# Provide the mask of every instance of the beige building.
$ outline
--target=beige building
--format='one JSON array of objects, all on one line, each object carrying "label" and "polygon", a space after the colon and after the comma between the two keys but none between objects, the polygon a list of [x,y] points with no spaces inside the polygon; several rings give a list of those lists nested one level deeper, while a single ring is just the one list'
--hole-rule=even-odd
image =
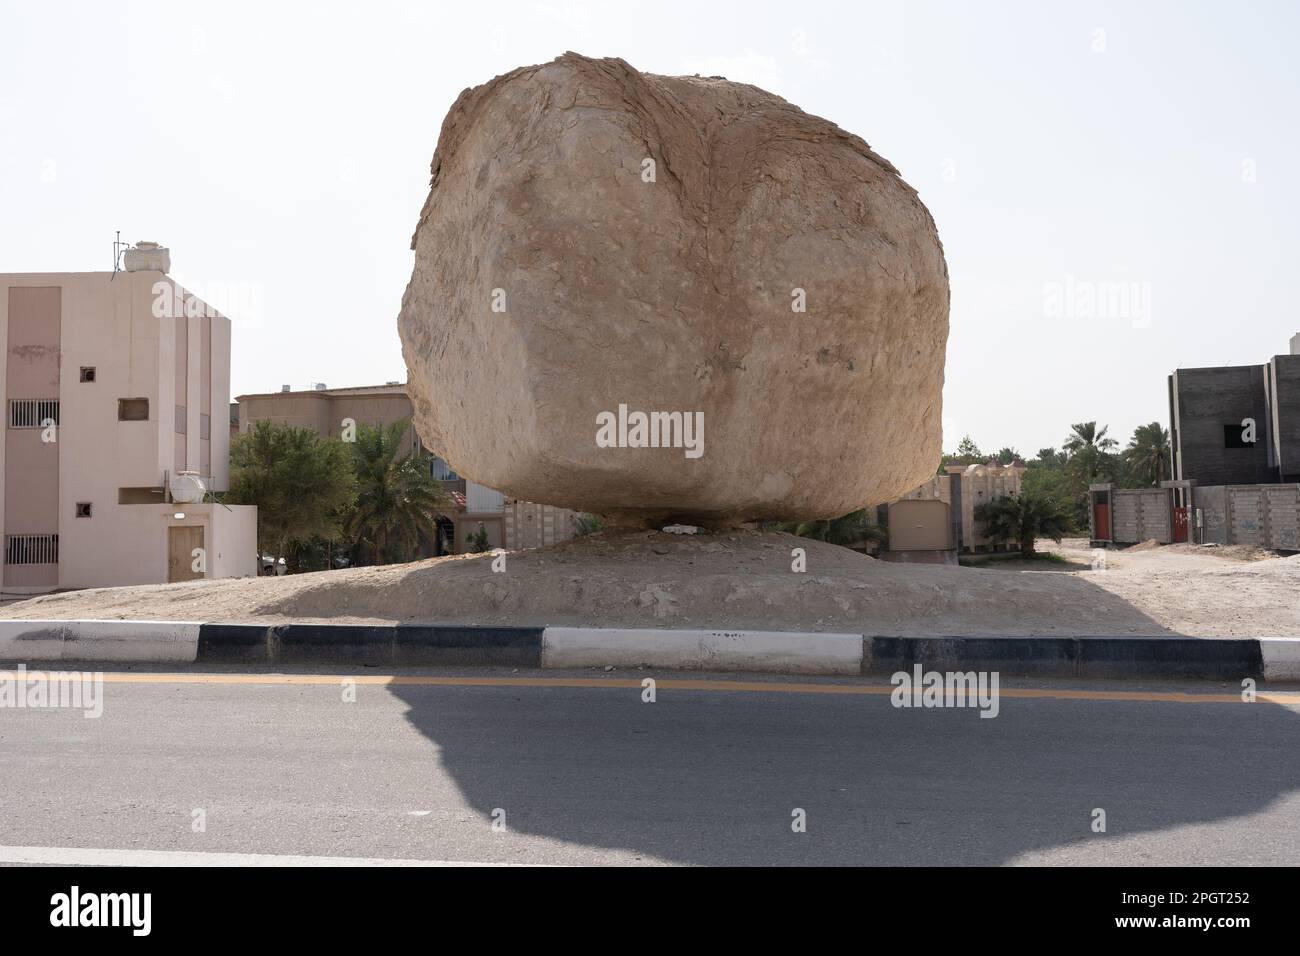
[{"label": "beige building", "polygon": [[[456,505],[438,521],[439,537],[428,552],[433,555],[471,551],[468,538],[483,527],[490,547],[515,550],[555,543],[574,536],[576,513],[566,509],[516,500],[460,476],[432,450],[433,477],[440,479]],[[238,430],[245,433],[259,420],[310,428],[322,436],[341,437],[348,423],[380,425],[411,418],[413,409],[403,383],[389,382],[384,385],[329,389],[322,383],[309,390],[294,390],[286,384],[279,392],[238,395]],[[412,427],[404,439],[409,454],[421,450],[420,440]]]},{"label": "beige building", "polygon": [[[889,507],[889,550],[893,552],[951,551],[978,552],[1006,549],[1011,545],[994,546],[973,514],[980,505],[1005,496],[1013,497],[1019,494],[1025,466],[1019,460],[1004,466],[992,459],[982,464],[948,465],[944,475],[937,475]],[[931,505],[915,505],[910,502],[935,502]]]},{"label": "beige building", "polygon": [[256,574],[256,508],[212,504],[201,491],[222,492],[228,482],[230,322],[166,276],[167,251],[144,243],[126,253],[127,272],[0,274],[0,334],[6,359],[0,370],[7,423],[0,458],[5,594]]}]

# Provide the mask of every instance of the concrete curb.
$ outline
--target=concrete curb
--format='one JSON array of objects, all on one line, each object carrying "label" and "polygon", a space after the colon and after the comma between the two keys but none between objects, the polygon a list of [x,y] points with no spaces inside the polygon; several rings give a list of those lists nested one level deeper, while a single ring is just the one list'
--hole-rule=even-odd
[{"label": "concrete curb", "polygon": [[537,668],[629,667],[644,666],[664,669],[839,675],[888,675],[920,665],[939,671],[996,671],[1007,676],[1123,679],[1300,680],[1300,638],[1212,638],[1065,636],[1037,637],[873,637],[859,634],[734,630],[406,625],[348,625],[297,623],[270,625],[108,620],[0,622],[0,661],[51,661],[311,663],[374,665],[471,665]]},{"label": "concrete curb", "polygon": [[1300,638],[1267,638],[1259,640],[1263,666],[1263,676],[1265,680],[1290,681],[1300,680]]},{"label": "concrete curb", "polygon": [[196,660],[201,625],[190,622],[99,620],[30,621],[0,620],[0,660],[81,661],[125,662],[140,661],[192,662]]},{"label": "concrete curb", "polygon": [[892,674],[920,663],[937,670],[982,670],[1022,676],[1117,679],[1138,678],[1233,680],[1248,677],[1258,679],[1265,677],[1260,640],[1229,638],[1134,637],[1081,636],[1077,637],[956,637],[928,638],[866,637],[863,674]]},{"label": "concrete curb", "polygon": [[199,626],[198,660],[206,661],[319,662],[379,664],[473,665],[527,667],[540,667],[543,627],[288,624],[267,626],[205,623]]},{"label": "concrete curb", "polygon": [[541,664],[543,668],[598,666],[646,666],[688,670],[698,670],[855,675],[861,673],[864,648],[861,634],[740,631],[674,630],[546,627],[542,637]]}]

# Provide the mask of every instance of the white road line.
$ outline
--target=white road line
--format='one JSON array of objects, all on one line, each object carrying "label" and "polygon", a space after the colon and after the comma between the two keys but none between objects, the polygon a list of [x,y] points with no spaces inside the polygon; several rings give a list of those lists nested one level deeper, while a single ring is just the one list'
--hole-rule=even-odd
[{"label": "white road line", "polygon": [[294,855],[155,850],[74,848],[23,846],[0,846],[0,864],[83,866],[152,867],[176,866],[187,867],[469,867],[520,866],[526,864],[501,864],[481,862]]}]

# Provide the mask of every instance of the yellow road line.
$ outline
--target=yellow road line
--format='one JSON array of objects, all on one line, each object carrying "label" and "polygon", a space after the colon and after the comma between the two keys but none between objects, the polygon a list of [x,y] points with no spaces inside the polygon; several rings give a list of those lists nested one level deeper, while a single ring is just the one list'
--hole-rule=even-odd
[{"label": "yellow road line", "polygon": [[[458,677],[425,675],[368,675],[185,673],[152,673],[114,672],[103,674],[104,683],[141,684],[291,685],[337,685],[346,679],[361,685],[396,686],[503,687],[539,687],[641,689],[642,678],[627,679],[617,678]],[[896,688],[888,684],[813,683],[685,679],[655,677],[656,688],[674,690],[884,696],[891,694]],[[1239,693],[1218,693],[1008,688],[999,688],[1000,696],[1006,698],[1181,703],[1240,703],[1242,699]],[[1285,705],[1300,705],[1300,692],[1261,692],[1256,695],[1257,701]],[[29,679],[43,672],[27,671]]]}]

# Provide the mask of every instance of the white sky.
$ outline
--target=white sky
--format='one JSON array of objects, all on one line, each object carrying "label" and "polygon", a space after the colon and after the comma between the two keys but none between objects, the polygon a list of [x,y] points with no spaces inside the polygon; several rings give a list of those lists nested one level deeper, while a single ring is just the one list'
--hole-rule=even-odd
[{"label": "white sky", "polygon": [[[761,85],[859,135],[897,166],[930,206],[945,246],[954,291],[945,396],[945,449],[968,431],[986,451],[1010,443],[1027,454],[1062,441],[1071,422],[1096,418],[1125,440],[1138,423],[1166,419],[1165,375],[1176,366],[1258,363],[1281,352],[1300,325],[1300,121],[1300,4],[1284,2],[808,2],[418,3],[71,3],[0,0],[0,272],[108,270],[114,232],[171,246],[174,278],[228,310],[235,321],[231,393],[405,379],[394,319],[412,266],[408,242],[427,191],[428,168],[442,118],[459,91],[519,65],[546,61],[566,50],[622,58],[651,72],[718,74]],[[1124,315],[1091,315],[1088,295],[1125,292],[1133,296]]]}]

